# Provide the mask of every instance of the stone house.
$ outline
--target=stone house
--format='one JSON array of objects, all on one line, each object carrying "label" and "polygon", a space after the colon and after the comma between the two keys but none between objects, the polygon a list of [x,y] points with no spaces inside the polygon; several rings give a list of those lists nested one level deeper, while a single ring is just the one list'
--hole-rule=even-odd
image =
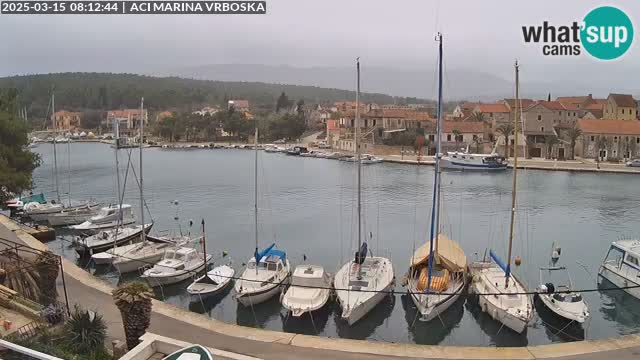
[{"label": "stone house", "polygon": [[582,137],[577,141],[576,148],[576,155],[586,158],[594,159],[598,158],[603,161],[612,161],[630,159],[640,157],[640,121],[636,120],[595,119],[580,119],[577,125],[582,131]]},{"label": "stone house", "polygon": [[60,130],[69,131],[81,128],[81,121],[82,113],[78,112],[71,112],[63,110],[59,110],[53,114],[53,122],[55,130]]},{"label": "stone house", "polygon": [[604,111],[603,118],[607,119],[626,120],[636,120],[638,117],[638,113],[636,101],[631,95],[625,94],[609,94]]}]

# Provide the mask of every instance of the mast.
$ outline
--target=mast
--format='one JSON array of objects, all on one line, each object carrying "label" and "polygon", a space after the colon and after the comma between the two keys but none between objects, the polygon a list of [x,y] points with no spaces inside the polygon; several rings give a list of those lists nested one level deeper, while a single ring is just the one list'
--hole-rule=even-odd
[{"label": "mast", "polygon": [[256,275],[258,272],[258,266],[260,259],[257,259],[258,251],[258,134],[257,119],[256,121],[255,133],[254,146],[254,206],[254,233],[255,241],[256,267],[255,265]]},{"label": "mast", "polygon": [[[519,66],[517,60],[515,63],[515,79],[516,83],[515,92],[515,101],[514,124],[514,154],[513,177],[513,187],[512,194],[511,213],[510,226],[508,250],[507,262],[505,274],[505,288],[508,287],[510,275],[510,264],[512,253],[512,246],[514,234],[514,227],[516,211],[517,176],[518,143],[518,125],[519,95]],[[507,150],[508,148],[508,140],[507,142]]]},{"label": "mast", "polygon": [[55,117],[55,95],[56,94],[52,93],[52,99],[51,97],[52,107],[52,121],[54,133],[53,147],[54,161],[54,179],[57,199],[58,203],[61,203],[61,199],[60,195],[59,186],[57,156],[57,149],[56,144],[57,140],[56,137],[57,133],[57,129]]},{"label": "mast", "polygon": [[[143,150],[144,128],[144,99],[142,96],[141,100],[140,111],[140,118],[139,151],[139,161],[140,183],[140,201],[141,223],[142,229],[141,238],[142,242],[146,242],[146,235],[144,229],[145,224],[144,219],[144,205],[143,182]],[[204,229],[204,220],[203,222],[203,231]],[[206,254],[205,257],[206,260]]]},{"label": "mast", "polygon": [[68,205],[71,209],[71,174],[70,153],[71,151],[70,146],[70,142],[71,141],[67,142],[67,164],[68,184]]},{"label": "mast", "polygon": [[441,33],[437,33],[435,40],[439,43],[438,54],[438,98],[437,119],[436,146],[436,150],[434,174],[434,185],[432,203],[430,239],[430,248],[428,266],[428,275],[426,292],[429,293],[431,287],[434,257],[434,237],[437,237],[438,230],[436,222],[436,215],[439,211],[439,206],[440,164],[441,140],[442,118],[442,77],[443,37]]},{"label": "mast", "polygon": [[202,219],[202,231],[203,253],[204,267],[205,273],[208,269],[207,268],[207,261],[206,242],[205,223],[204,219]]},{"label": "mast", "polygon": [[119,227],[122,222],[123,213],[122,212],[122,198],[120,194],[120,188],[119,165],[118,151],[119,143],[119,120],[114,118],[115,130],[115,156],[116,172],[117,194],[118,218],[117,220],[116,233],[117,234]]},{"label": "mast", "polygon": [[[362,242],[361,235],[361,186],[361,162],[360,139],[360,128],[359,105],[360,83],[360,67],[359,56],[357,59],[357,88],[356,95],[355,130],[355,136],[354,141],[356,150],[357,172],[357,232],[358,244],[357,251],[360,257],[361,256],[360,251]],[[358,266],[357,278],[361,279],[361,266]]]}]

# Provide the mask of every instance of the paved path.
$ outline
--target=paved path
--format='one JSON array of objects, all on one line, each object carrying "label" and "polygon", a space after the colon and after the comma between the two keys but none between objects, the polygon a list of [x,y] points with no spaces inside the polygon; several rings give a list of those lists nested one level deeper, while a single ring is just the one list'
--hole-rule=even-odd
[{"label": "paved path", "polygon": [[[404,359],[419,358],[442,359],[518,359],[555,358],[565,360],[587,360],[608,358],[619,360],[636,360],[640,355],[640,336],[629,336],[620,338],[517,348],[427,346],[410,344],[398,344],[340,339],[328,339],[320,337],[283,333],[242,327],[208,319],[204,315],[196,314],[155,300],[149,331],[161,335],[192,343],[196,343],[235,353],[248,355],[265,359],[283,360],[294,359],[346,359]],[[120,314],[112,300],[109,285],[97,279],[68,261],[64,260],[65,277],[70,301],[95,310],[103,315],[108,325],[108,335],[110,339],[125,339]],[[6,239],[42,249],[47,247],[26,234],[18,236],[6,227],[6,217],[0,215],[0,237]],[[567,354],[579,354],[581,355],[563,356]]]}]

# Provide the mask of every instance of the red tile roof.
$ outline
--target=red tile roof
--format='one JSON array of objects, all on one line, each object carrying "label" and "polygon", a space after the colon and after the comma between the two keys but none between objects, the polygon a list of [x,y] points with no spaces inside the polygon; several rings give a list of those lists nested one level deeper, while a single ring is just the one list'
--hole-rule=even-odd
[{"label": "red tile roof", "polygon": [[479,103],[469,102],[465,102],[460,105],[460,106],[462,110],[472,110],[477,106],[481,104]]},{"label": "red tile roof", "polygon": [[481,104],[477,105],[475,109],[480,112],[485,113],[509,113],[510,111],[506,104],[501,103],[497,103],[495,104]]},{"label": "red tile roof", "polygon": [[610,98],[619,106],[624,107],[631,107],[635,108],[636,107],[636,103],[632,96],[627,94],[610,94],[609,97]]},{"label": "red tile roof", "polygon": [[598,103],[593,103],[588,105],[584,108],[587,110],[603,110],[604,106],[604,104]]},{"label": "red tile roof", "polygon": [[537,105],[538,104],[539,104],[551,110],[566,110],[566,109],[563,105],[563,104],[558,101],[538,101]]},{"label": "red tile roof", "polygon": [[[531,99],[520,99],[520,106],[524,109],[530,107],[533,103],[534,105],[535,101]],[[513,98],[506,98],[502,101],[506,104],[512,109],[515,110],[515,99]]]},{"label": "red tile roof", "polygon": [[443,121],[443,133],[450,133],[454,130],[458,130],[461,134],[468,133],[483,133],[486,125],[482,122],[472,121]]},{"label": "red tile roof", "polygon": [[[140,114],[140,109],[125,109],[123,110],[112,110],[108,112],[107,116],[110,117],[123,118],[127,118],[130,116],[139,116]],[[144,110],[145,114],[148,111]]]},{"label": "red tile roof", "polygon": [[633,135],[640,136],[640,121],[636,120],[627,120],[581,119],[578,122],[578,127],[586,134],[620,135]]},{"label": "red tile roof", "polygon": [[559,97],[555,100],[565,104],[571,104],[578,105],[582,103],[586,100],[590,98],[592,96],[575,96],[571,97]]},{"label": "red tile roof", "polygon": [[561,103],[567,111],[568,110],[575,111],[579,110],[579,108],[578,104],[574,103]]}]

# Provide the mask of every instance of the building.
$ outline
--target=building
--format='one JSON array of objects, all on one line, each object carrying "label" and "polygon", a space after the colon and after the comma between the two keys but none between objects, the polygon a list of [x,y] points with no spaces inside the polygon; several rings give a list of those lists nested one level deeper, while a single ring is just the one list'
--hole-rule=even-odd
[{"label": "building", "polygon": [[107,112],[106,118],[103,124],[105,125],[113,131],[116,129],[113,126],[115,121],[118,121],[120,133],[130,135],[136,133],[140,123],[141,119],[144,119],[144,124],[148,125],[148,112],[145,108],[142,114],[140,109],[125,109],[123,110],[112,110]]},{"label": "building", "polygon": [[604,111],[603,118],[607,119],[626,120],[636,120],[638,116],[636,100],[631,95],[623,94],[609,94]]},{"label": "building", "polygon": [[576,144],[576,155],[586,158],[615,161],[640,157],[640,121],[634,120],[604,119],[579,119],[577,125],[582,131],[582,135]]},{"label": "building", "polygon": [[481,113],[483,117],[484,121],[489,123],[489,128],[495,131],[501,125],[507,123],[511,121],[510,115],[512,110],[504,103],[495,103],[493,104],[479,104],[475,106],[472,112],[475,113]]},{"label": "building", "polygon": [[[484,152],[484,147],[487,125],[485,122],[471,121],[466,121],[462,122],[458,121],[443,121],[443,127],[441,137],[443,151],[453,150],[469,146],[471,151],[480,152]],[[429,133],[428,137],[430,141],[434,140],[435,131],[434,129],[433,134]],[[435,129],[435,123],[433,128]]]},{"label": "building", "polygon": [[247,100],[241,100],[237,99],[239,100],[229,100],[227,105],[227,109],[231,109],[232,108],[235,110],[244,112],[248,112],[249,110],[249,101]]},{"label": "building", "polygon": [[169,118],[173,116],[173,113],[170,111],[164,111],[157,113],[155,119],[156,122],[160,121],[166,118]]},{"label": "building", "polygon": [[63,110],[53,113],[53,124],[55,130],[61,130],[68,131],[75,130],[81,128],[81,121],[82,113],[78,112],[71,112]]},{"label": "building", "polygon": [[465,102],[458,105],[454,109],[451,115],[455,118],[465,118],[470,116],[473,111],[480,103],[466,102]]},{"label": "building", "polygon": [[199,110],[193,112],[193,114],[201,115],[202,116],[209,115],[213,115],[221,110],[217,107],[213,106],[214,107],[208,106],[206,106]]}]

